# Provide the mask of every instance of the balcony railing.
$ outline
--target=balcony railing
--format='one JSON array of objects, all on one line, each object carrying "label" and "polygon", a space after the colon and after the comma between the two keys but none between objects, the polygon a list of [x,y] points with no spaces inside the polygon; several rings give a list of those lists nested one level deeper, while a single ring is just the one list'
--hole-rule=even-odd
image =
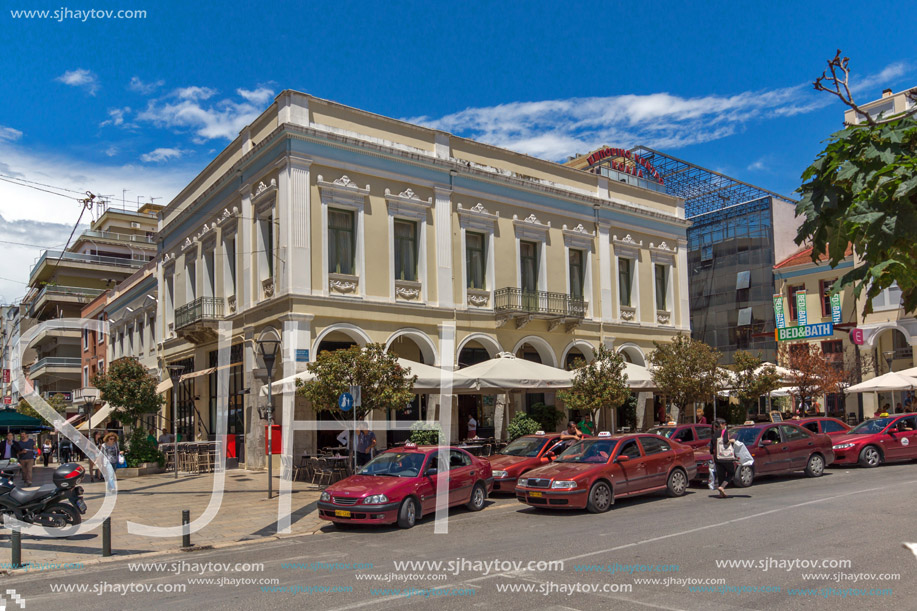
[{"label": "balcony railing", "polygon": [[540,291],[524,291],[520,288],[508,287],[494,291],[494,309],[496,313],[513,314],[520,314],[546,318],[572,318],[581,319],[585,317],[586,309],[586,301],[581,298],[572,297],[568,294]]},{"label": "balcony railing", "polygon": [[46,357],[39,360],[30,367],[30,375],[34,375],[39,369],[46,367],[61,367],[72,368],[79,372],[81,365],[81,358],[61,357]]},{"label": "balcony railing", "polygon": [[127,234],[107,231],[87,230],[80,235],[83,237],[90,238],[111,239],[121,241],[137,242],[147,244],[154,244],[156,239],[152,236],[148,236],[144,234]]},{"label": "balcony railing", "polygon": [[178,330],[201,321],[219,319],[223,317],[223,298],[201,297],[175,310],[175,318],[174,329]]},{"label": "balcony railing", "polygon": [[61,256],[61,251],[47,250],[42,253],[33,266],[30,275],[30,281],[45,260],[51,260],[56,262],[59,258],[63,261],[96,265],[108,265],[121,266],[139,269],[148,263],[149,259],[141,259],[125,258],[69,252],[65,252]]}]

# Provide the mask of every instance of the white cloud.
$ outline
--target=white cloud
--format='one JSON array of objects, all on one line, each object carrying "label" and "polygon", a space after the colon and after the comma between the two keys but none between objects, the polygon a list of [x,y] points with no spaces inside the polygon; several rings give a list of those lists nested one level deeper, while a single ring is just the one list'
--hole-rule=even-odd
[{"label": "white cloud", "polygon": [[0,141],[4,141],[11,142],[15,141],[21,138],[22,132],[16,129],[4,126],[0,126]]},{"label": "white cloud", "polygon": [[181,149],[173,148],[157,148],[150,152],[141,155],[140,159],[144,162],[160,162],[167,161],[171,159],[179,159],[187,152]]},{"label": "white cloud", "polygon": [[109,119],[100,123],[100,128],[108,125],[119,126],[131,126],[131,124],[125,124],[126,115],[131,111],[131,107],[125,107],[121,108],[114,108],[108,110]]},{"label": "white cloud", "polygon": [[201,144],[207,140],[220,138],[231,140],[237,136],[241,129],[250,123],[262,112],[273,95],[273,91],[263,87],[251,91],[239,89],[238,93],[243,101],[226,98],[204,103],[218,93],[214,89],[203,87],[188,87],[175,90],[170,96],[150,101],[146,109],[137,115],[137,120],[150,122],[158,126],[180,131],[191,131],[193,143]]},{"label": "white cloud", "polygon": [[165,84],[165,80],[159,80],[148,83],[143,82],[139,77],[133,76],[128,86],[129,90],[145,95],[151,94],[157,90]]},{"label": "white cloud", "polygon": [[98,79],[96,75],[89,70],[80,68],[72,71],[67,71],[55,79],[67,85],[84,88],[90,95],[95,95],[99,87]]},{"label": "white cloud", "polygon": [[110,157],[114,157],[115,156],[119,153],[119,149],[116,146],[112,145],[107,148],[104,152],[105,152],[106,156]]},{"label": "white cloud", "polygon": [[9,220],[0,215],[0,234],[5,243],[0,244],[3,250],[4,271],[0,276],[0,302],[11,303],[19,300],[25,295],[29,273],[36,259],[45,249],[59,249],[63,247],[73,227],[76,217],[69,223],[46,222],[23,219]]},{"label": "white cloud", "polygon": [[[724,138],[741,131],[749,122],[776,119],[813,112],[835,102],[832,97],[813,91],[809,83],[783,88],[743,92],[732,95],[710,95],[688,98],[665,92],[651,94],[513,102],[490,107],[470,108],[440,117],[414,117],[407,120],[534,156],[559,161],[570,155],[587,152],[604,144],[628,147],[641,144],[664,149],[674,149]],[[904,64],[892,64],[875,76],[867,77],[865,81],[888,80],[909,70]]]},{"label": "white cloud", "polygon": [[[851,80],[850,88],[852,93],[859,93],[879,87],[883,89],[889,86],[910,71],[910,65],[905,62],[896,62],[888,66],[878,73],[861,78],[854,76]],[[863,103],[873,100],[863,100]]]},{"label": "white cloud", "polygon": [[760,171],[764,170],[767,166],[764,159],[761,158],[748,165],[747,168],[748,171]]}]

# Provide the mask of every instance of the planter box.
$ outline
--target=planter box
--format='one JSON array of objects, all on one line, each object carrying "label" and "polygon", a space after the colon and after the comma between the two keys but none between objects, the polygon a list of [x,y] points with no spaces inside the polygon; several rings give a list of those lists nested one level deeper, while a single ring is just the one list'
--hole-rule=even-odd
[{"label": "planter box", "polygon": [[116,470],[116,477],[119,479],[125,479],[139,477],[145,475],[155,474],[164,472],[164,468],[160,467],[157,463],[142,463],[141,466],[132,468],[128,467]]}]

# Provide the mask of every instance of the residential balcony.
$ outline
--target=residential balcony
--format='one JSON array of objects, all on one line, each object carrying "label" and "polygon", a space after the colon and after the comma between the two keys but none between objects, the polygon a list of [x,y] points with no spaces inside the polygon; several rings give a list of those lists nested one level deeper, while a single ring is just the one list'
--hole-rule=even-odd
[{"label": "residential balcony", "polygon": [[39,360],[30,367],[29,372],[29,378],[36,380],[44,376],[53,376],[54,378],[67,377],[79,378],[81,374],[81,359],[68,357],[46,357]]},{"label": "residential balcony", "polygon": [[73,287],[65,286],[47,285],[39,291],[30,304],[29,316],[34,317],[43,309],[45,305],[52,303],[61,304],[84,305],[88,303],[103,292],[105,289],[97,288]]},{"label": "residential balcony", "polygon": [[[62,345],[67,344],[73,346],[78,346],[84,331],[78,328],[53,328],[45,327],[37,333],[31,342],[31,347],[36,348],[46,344]],[[52,319],[48,324],[54,324]],[[51,350],[41,350],[46,353]]]},{"label": "residential balcony", "polygon": [[155,237],[142,234],[119,233],[107,231],[87,230],[80,235],[80,238],[89,240],[94,239],[99,239],[112,240],[122,242],[134,242],[151,245],[155,244]]},{"label": "residential balcony", "polygon": [[223,298],[201,297],[176,309],[174,319],[174,330],[177,335],[194,343],[205,343],[216,339],[216,322],[223,318]]},{"label": "residential balcony", "polygon": [[584,299],[571,296],[567,294],[541,291],[528,291],[515,287],[500,288],[494,292],[494,311],[498,318],[498,327],[511,318],[515,320],[516,328],[521,328],[534,319],[550,320],[549,331],[564,323],[569,331],[578,326],[586,314],[588,304]]},{"label": "residential balcony", "polygon": [[61,251],[49,250],[43,252],[34,265],[30,273],[29,284],[34,285],[37,281],[48,280],[51,276],[54,268],[58,265],[75,269],[83,269],[90,268],[101,272],[127,276],[148,263],[148,259],[138,259],[84,254],[65,251],[62,255]]}]

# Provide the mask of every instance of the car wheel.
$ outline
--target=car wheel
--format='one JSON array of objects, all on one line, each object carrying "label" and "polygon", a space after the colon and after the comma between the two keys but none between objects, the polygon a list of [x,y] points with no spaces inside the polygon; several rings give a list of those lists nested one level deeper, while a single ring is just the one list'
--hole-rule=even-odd
[{"label": "car wheel", "polygon": [[825,464],[825,460],[820,454],[812,454],[809,459],[805,470],[805,474],[810,477],[819,477],[824,474]]},{"label": "car wheel", "polygon": [[479,511],[483,509],[486,498],[486,490],[484,486],[481,482],[478,482],[472,490],[470,499],[466,506],[470,511]]},{"label": "car wheel", "polygon": [[688,485],[688,481],[685,472],[680,469],[674,469],[669,475],[667,483],[667,494],[671,497],[676,497],[683,496],[686,492]]},{"label": "car wheel", "polygon": [[739,466],[733,479],[733,483],[740,488],[746,488],[752,485],[754,478],[754,471],[751,465],[746,466]]},{"label": "car wheel", "polygon": [[589,492],[587,504],[587,510],[592,513],[601,513],[609,510],[612,503],[612,491],[610,486],[606,483],[600,481],[593,485]]},{"label": "car wheel", "polygon": [[860,454],[858,462],[860,466],[870,468],[878,466],[881,461],[881,455],[875,446],[870,445],[865,447]]},{"label": "car wheel", "polygon": [[399,510],[397,524],[400,528],[405,529],[411,528],[415,525],[417,518],[417,504],[415,500],[411,498],[407,498],[403,502]]}]

